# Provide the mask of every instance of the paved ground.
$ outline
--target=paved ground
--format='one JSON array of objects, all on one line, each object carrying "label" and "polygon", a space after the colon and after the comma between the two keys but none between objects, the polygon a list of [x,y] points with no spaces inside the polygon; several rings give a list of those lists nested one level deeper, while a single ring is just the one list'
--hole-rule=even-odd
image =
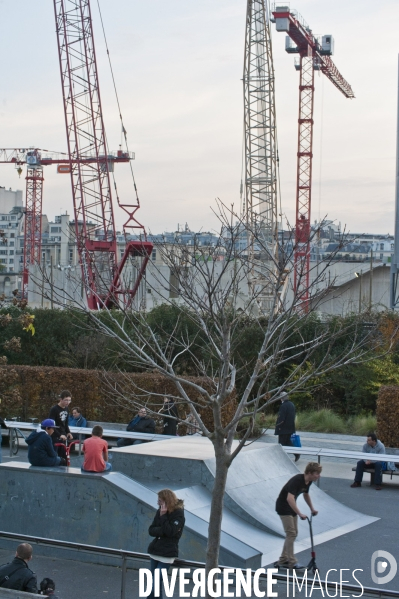
[{"label": "paved ground", "polygon": [[[345,569],[342,578],[356,584],[352,577],[351,572],[356,569],[364,570],[356,574],[360,582],[366,586],[377,586],[371,579],[371,557],[374,551],[379,550],[389,551],[399,562],[399,514],[398,509],[399,485],[387,480],[382,491],[377,491],[365,482],[361,488],[355,489],[350,488],[350,481],[353,480],[352,463],[339,460],[323,459],[323,474],[320,487],[332,497],[346,505],[368,515],[380,518],[377,522],[335,539],[317,546],[317,561],[322,579],[329,569]],[[32,565],[38,575],[39,580],[46,575],[54,578],[60,591],[60,599],[96,599],[107,596],[116,599],[120,597],[120,588],[121,572],[119,568],[86,564],[71,560],[52,559],[38,556],[39,548]],[[359,438],[323,435],[317,442],[329,447],[342,448],[346,443],[350,443],[350,449],[356,449],[364,442],[363,438]],[[138,571],[129,571],[127,597],[138,597]],[[399,575],[397,574],[393,581],[381,587],[399,590]],[[298,560],[305,564],[309,561],[309,551],[297,554]],[[11,557],[9,552],[0,549],[0,563],[4,563]],[[26,450],[20,450],[17,461],[26,461]],[[287,592],[284,584],[279,590],[279,597],[287,597]],[[9,461],[8,448],[3,448],[3,461]],[[298,465],[304,467],[309,458],[299,460]],[[311,596],[317,598],[323,595],[314,591]],[[73,457],[74,466],[81,458]],[[301,597],[306,595],[296,592],[296,596]],[[177,591],[173,597],[180,597]],[[310,435],[303,432],[303,437]],[[271,437],[269,442],[275,442]],[[301,522],[301,526],[307,525]],[[339,574],[335,580],[339,580]]]}]

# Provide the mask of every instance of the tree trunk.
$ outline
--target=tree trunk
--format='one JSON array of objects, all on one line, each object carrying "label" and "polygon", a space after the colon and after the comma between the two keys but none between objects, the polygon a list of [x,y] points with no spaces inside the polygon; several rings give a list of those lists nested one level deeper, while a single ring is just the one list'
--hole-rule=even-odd
[{"label": "tree trunk", "polygon": [[206,562],[206,574],[213,568],[217,568],[219,564],[219,557],[222,519],[223,511],[223,502],[229,466],[228,456],[226,454],[224,439],[214,441],[216,464],[216,468],[209,523]]}]

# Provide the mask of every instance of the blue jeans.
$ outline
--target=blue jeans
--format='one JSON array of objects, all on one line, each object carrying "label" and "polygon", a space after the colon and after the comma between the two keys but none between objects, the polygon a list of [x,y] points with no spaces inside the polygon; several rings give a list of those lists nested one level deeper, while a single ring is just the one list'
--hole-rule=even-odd
[{"label": "blue jeans", "polygon": [[363,474],[365,469],[374,469],[375,472],[374,477],[374,481],[375,485],[380,486],[382,483],[382,462],[375,462],[371,464],[366,464],[364,460],[358,460],[355,477],[355,482],[361,483],[363,478]]},{"label": "blue jeans", "polygon": [[[107,462],[105,462],[106,467],[105,468],[102,472],[107,472],[112,470],[112,466],[111,463]],[[92,473],[95,471],[85,470],[82,465],[81,470],[81,471],[86,472]],[[99,472],[94,472],[97,473]]]},{"label": "blue jeans", "polygon": [[[154,573],[156,569],[160,569],[160,593],[159,598],[162,599],[163,597],[162,569],[168,572],[168,571],[170,564],[162,562],[163,561],[157,561],[151,558],[150,559],[150,569],[153,576],[154,578]],[[148,599],[153,599],[155,598],[154,591],[154,585],[153,583],[153,587]]]}]

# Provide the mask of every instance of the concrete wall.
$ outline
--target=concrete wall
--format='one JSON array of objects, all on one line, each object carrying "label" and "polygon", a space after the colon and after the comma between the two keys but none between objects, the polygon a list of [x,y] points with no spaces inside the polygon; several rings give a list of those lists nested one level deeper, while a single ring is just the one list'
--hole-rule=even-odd
[{"label": "concrete wall", "polygon": [[[364,271],[359,268],[355,271],[360,275],[338,286],[333,289],[318,303],[317,308],[318,311],[325,314],[344,315],[367,310],[370,304],[370,289],[371,291],[371,305],[374,310],[384,310],[389,309],[390,295],[390,270],[389,265],[384,265],[373,269],[372,279],[370,288],[370,271]],[[359,267],[363,265],[356,265]]]},{"label": "concrete wall", "polygon": [[[146,553],[150,540],[148,530],[156,511],[157,493],[117,472],[104,475],[86,474],[75,468],[36,468],[24,463],[13,462],[0,465],[0,517],[1,527],[4,531],[63,540],[72,542]],[[180,558],[196,561],[205,561],[208,523],[186,510],[186,528],[179,544]],[[260,553],[247,545],[223,533],[220,559],[221,563],[237,567],[250,567],[255,568],[260,566]],[[95,563],[96,557],[92,555],[90,561]]]}]

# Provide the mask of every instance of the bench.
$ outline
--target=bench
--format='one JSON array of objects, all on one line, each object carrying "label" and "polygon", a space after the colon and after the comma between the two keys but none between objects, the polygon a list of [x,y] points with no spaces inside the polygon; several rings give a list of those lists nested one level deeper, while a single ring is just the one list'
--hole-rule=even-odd
[{"label": "bench", "polygon": [[[374,469],[366,468],[365,467],[364,472],[365,473],[369,473],[370,475],[370,485],[375,485],[374,478],[375,473]],[[399,476],[399,470],[394,471],[388,470],[383,470],[381,475],[388,475],[392,478],[394,476]],[[356,467],[352,467],[352,471],[356,471]]]},{"label": "bench", "polygon": [[[357,461],[361,459],[371,459],[374,461],[386,462],[385,461],[399,462],[399,449],[386,448],[387,454],[367,454],[361,451],[340,450],[312,447],[300,447],[282,446],[286,453],[291,454],[303,454],[317,457],[318,463],[321,463],[321,457],[329,457],[343,459],[349,459]],[[374,484],[374,471],[370,469],[364,471],[371,473],[371,480],[370,484]],[[393,471],[392,476],[399,476],[399,471]],[[391,474],[391,471],[384,471],[383,474]],[[317,486],[319,486],[319,481],[316,482]],[[352,470],[356,471],[356,466]]]}]

